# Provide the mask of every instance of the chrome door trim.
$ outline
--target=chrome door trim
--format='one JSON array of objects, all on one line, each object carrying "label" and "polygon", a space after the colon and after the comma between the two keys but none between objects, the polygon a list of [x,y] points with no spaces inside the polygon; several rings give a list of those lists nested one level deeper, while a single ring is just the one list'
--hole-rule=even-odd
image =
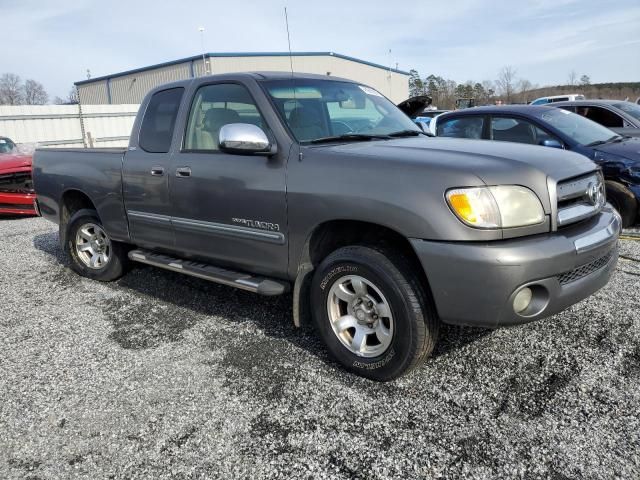
[{"label": "chrome door trim", "polygon": [[182,218],[172,217],[171,221],[176,228],[180,227],[184,231],[192,231],[202,233],[260,241],[282,245],[285,243],[285,237],[283,233],[262,230],[253,228],[236,226],[225,224]]},{"label": "chrome door trim", "polygon": [[169,216],[144,212],[129,210],[127,210],[127,215],[132,218],[154,224],[162,224],[166,225],[171,223],[171,217]]}]

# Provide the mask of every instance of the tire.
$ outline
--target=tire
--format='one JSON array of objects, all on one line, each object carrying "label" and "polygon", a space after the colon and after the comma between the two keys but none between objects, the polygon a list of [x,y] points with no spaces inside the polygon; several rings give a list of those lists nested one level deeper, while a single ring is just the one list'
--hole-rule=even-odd
[{"label": "tire", "polygon": [[622,218],[622,225],[624,229],[631,226],[636,222],[638,214],[638,203],[633,193],[623,185],[617,182],[607,181],[606,184],[606,189],[607,199],[620,214]]},{"label": "tire", "polygon": [[316,329],[324,341],[331,355],[349,371],[377,381],[389,381],[400,377],[419,365],[430,355],[436,343],[440,323],[428,291],[424,289],[417,274],[404,258],[392,250],[363,246],[351,246],[338,249],[323,260],[316,270],[311,287],[311,308]]},{"label": "tire", "polygon": [[[66,227],[66,238],[64,246],[64,250],[71,260],[71,268],[77,273],[88,278],[105,282],[112,281],[122,276],[128,263],[126,244],[111,240],[106,233],[95,210],[83,209],[72,215]],[[98,260],[94,261],[97,255]]]}]

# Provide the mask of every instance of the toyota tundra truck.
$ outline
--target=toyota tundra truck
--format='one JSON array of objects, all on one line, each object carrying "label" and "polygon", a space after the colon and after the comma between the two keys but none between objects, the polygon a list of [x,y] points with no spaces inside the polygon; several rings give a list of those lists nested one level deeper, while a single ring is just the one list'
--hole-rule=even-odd
[{"label": "toyota tundra truck", "polygon": [[144,98],[127,149],[38,149],[34,161],[34,184],[41,216],[59,224],[59,239],[76,272],[93,280],[112,281],[123,275],[130,264],[138,262],[265,295],[291,294],[295,326],[312,321],[332,356],[348,370],[381,382],[393,379],[421,364],[435,348],[440,323],[489,327],[519,324],[554,315],[606,285],[616,266],[620,217],[606,202],[602,174],[596,165],[581,155],[555,149],[507,143],[429,137],[383,95],[368,86],[336,77],[272,72],[217,75],[190,79],[155,88]]}]

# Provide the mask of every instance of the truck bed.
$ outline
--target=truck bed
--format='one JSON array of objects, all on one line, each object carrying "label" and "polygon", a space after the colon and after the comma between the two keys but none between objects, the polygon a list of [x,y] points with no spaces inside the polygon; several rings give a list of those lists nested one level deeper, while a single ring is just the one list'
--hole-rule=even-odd
[{"label": "truck bed", "polygon": [[60,222],[63,199],[70,195],[75,196],[82,205],[97,210],[107,232],[114,240],[127,241],[129,237],[127,218],[125,212],[122,191],[122,164],[126,148],[44,148],[36,150],[33,159],[33,180],[42,216],[56,223]]}]

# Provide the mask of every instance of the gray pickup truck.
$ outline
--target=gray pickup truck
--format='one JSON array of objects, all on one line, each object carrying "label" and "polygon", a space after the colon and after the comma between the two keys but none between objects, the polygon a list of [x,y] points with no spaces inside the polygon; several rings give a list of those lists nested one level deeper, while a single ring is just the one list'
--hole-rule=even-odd
[{"label": "gray pickup truck", "polygon": [[523,323],[550,316],[587,297],[607,283],[616,265],[620,218],[606,202],[601,171],[585,157],[566,151],[507,143],[430,138],[385,97],[372,88],[346,80],[316,75],[275,73],[245,73],[203,77],[165,85],[150,92],[142,103],[127,149],[42,149],[35,152],[34,181],[41,216],[59,224],[60,241],[76,272],[94,280],[109,281],[122,276],[130,262],[144,263],[265,295],[292,293],[295,325],[312,320],[331,354],[350,371],[381,381],[396,378],[421,363],[434,349],[440,323],[493,327]]}]

